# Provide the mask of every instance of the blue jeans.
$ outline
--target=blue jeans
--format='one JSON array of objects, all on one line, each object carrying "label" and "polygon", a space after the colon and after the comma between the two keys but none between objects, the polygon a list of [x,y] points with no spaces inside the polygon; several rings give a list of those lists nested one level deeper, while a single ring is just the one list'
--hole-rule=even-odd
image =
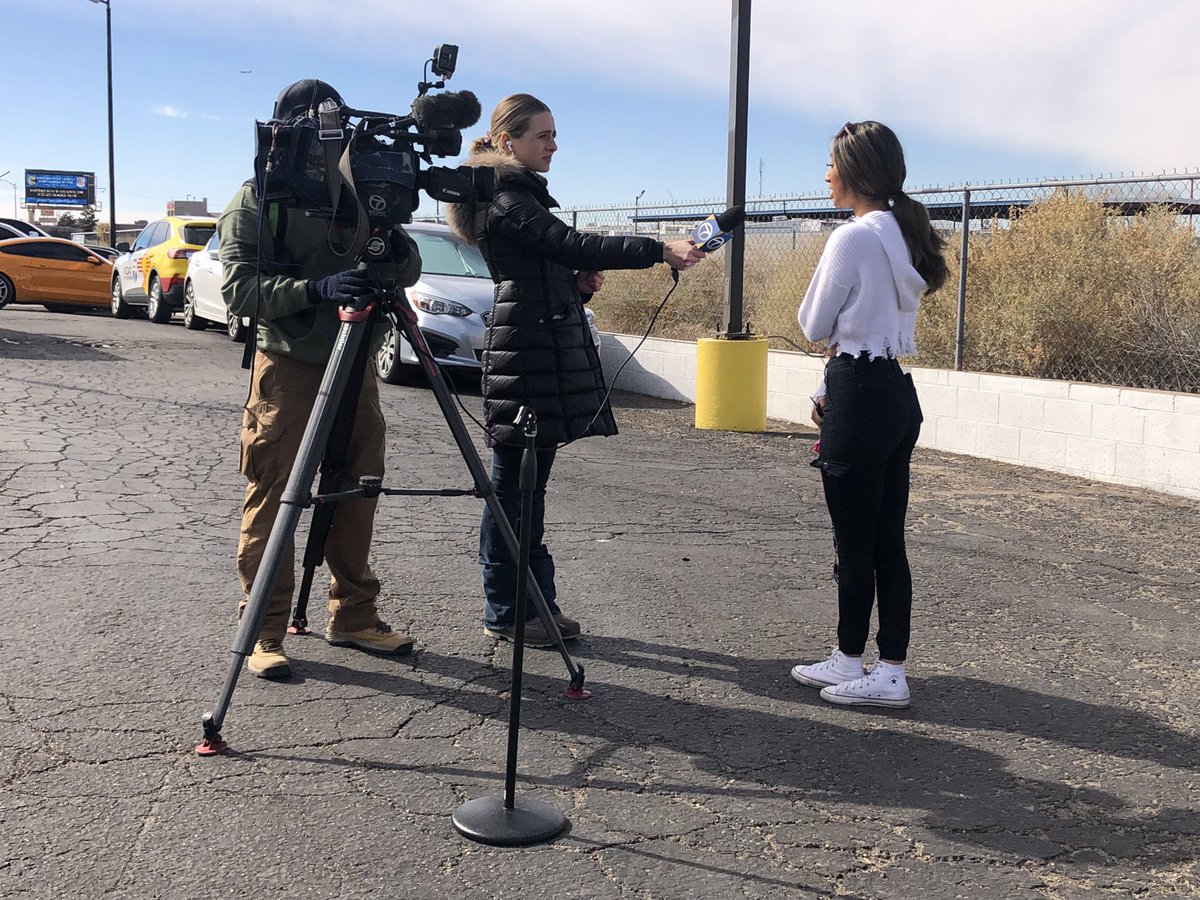
[{"label": "blue jeans", "polygon": [[[518,569],[489,506],[485,506],[481,523],[479,558],[482,569],[485,604],[484,625],[490,628],[501,628],[514,624]],[[537,451],[537,477],[533,499],[530,567],[534,578],[552,613],[557,613],[553,558],[543,541],[546,487],[557,450],[552,448]],[[520,467],[523,447],[498,446],[493,449],[491,481],[500,503],[516,535],[520,537]],[[528,618],[537,618],[536,608],[531,600],[528,606]]]}]

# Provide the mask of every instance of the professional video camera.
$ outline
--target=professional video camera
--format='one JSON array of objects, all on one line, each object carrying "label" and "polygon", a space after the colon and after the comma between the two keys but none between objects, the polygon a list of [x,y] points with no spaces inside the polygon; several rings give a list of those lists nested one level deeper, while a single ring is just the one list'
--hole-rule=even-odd
[{"label": "professional video camera", "polygon": [[392,227],[409,223],[422,191],[435,200],[454,202],[491,198],[494,174],[490,168],[432,166],[432,157],[456,156],[462,149],[462,129],[477,122],[482,111],[477,97],[469,91],[428,94],[431,88],[442,89],[455,70],[458,47],[443,43],[425,64],[439,81],[421,81],[408,115],[364,111],[343,105],[335,90],[321,82],[298,82],[280,95],[275,120],[256,123],[255,183],[260,202],[283,202],[303,208],[307,215],[324,215],[355,228],[354,241],[342,251],[353,258],[362,253],[367,261],[385,261],[390,251]]}]

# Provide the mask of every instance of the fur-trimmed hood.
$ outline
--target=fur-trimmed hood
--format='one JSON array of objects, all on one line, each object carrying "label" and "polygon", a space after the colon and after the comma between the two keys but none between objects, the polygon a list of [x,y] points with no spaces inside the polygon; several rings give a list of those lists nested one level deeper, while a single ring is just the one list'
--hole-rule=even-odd
[{"label": "fur-trimmed hood", "polygon": [[[503,182],[511,183],[524,178],[532,178],[543,185],[544,191],[546,182],[542,176],[530,172],[512,156],[495,150],[486,150],[481,152],[473,153],[462,165],[472,167],[492,167],[495,172],[495,184],[498,189]],[[447,223],[458,236],[471,245],[478,243],[475,231],[475,222],[476,202],[444,204]],[[551,199],[552,206],[558,204]]]}]

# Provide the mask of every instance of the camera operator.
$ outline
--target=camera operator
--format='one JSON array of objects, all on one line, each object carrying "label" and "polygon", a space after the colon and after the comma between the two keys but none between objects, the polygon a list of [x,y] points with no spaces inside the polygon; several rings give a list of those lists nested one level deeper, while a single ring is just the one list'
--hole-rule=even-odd
[{"label": "camera operator", "polygon": [[[241,590],[249,596],[340,326],[339,307],[371,292],[370,284],[348,251],[355,238],[354,222],[344,223],[333,214],[307,208],[294,199],[262,203],[251,179],[233,199],[217,223],[224,274],[222,293],[231,314],[257,319],[257,347],[242,427],[240,468],[247,481],[237,559]],[[385,653],[408,653],[412,638],[393,630],[379,616],[376,604],[381,585],[368,564],[376,499],[356,498],[339,502],[324,548],[331,575],[327,640],[332,644]],[[294,546],[288,547],[247,669],[263,678],[285,678],[291,666],[282,649],[294,587]],[[385,429],[375,373],[369,365],[363,380],[343,475],[353,483],[360,475],[383,475]],[[323,100],[343,103],[334,88],[311,78],[286,87],[275,102],[274,120],[283,123],[314,114]],[[415,243],[404,234],[396,274],[399,286],[409,286],[419,278],[421,262]],[[380,325],[372,336],[376,348],[383,340],[388,325]]]},{"label": "camera operator", "polygon": [[[537,477],[532,510],[531,570],[565,640],[580,635],[580,623],[562,614],[556,601],[553,558],[543,541],[546,486],[558,446],[583,436],[617,434],[615,419],[605,399],[605,384],[598,353],[592,341],[582,305],[602,286],[604,269],[640,269],[663,262],[683,270],[704,258],[688,240],[666,244],[645,236],[611,237],[579,233],[549,211],[558,204],[549,194],[545,177],[557,148],[554,118],[545,104],[526,93],[505,97],[494,110],[488,134],[474,142],[467,166],[493,166],[496,176],[494,198],[488,203],[447,204],[449,224],[468,242],[479,246],[497,285],[482,363],[482,383],[488,444],[493,450],[492,483],[514,530],[519,531],[521,438],[513,423],[519,406],[532,407],[537,415]],[[502,640],[513,640],[517,567],[490,511],[485,507],[481,527],[479,560],[483,567],[486,634]],[[525,624],[524,639],[527,646],[550,647],[553,639],[535,614]]]}]

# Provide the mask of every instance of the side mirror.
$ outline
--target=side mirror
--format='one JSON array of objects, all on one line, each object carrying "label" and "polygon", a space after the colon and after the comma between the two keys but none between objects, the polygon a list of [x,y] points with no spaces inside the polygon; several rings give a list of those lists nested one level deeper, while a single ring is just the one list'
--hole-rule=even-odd
[{"label": "side mirror", "polygon": [[130,244],[127,242],[120,242],[115,246],[117,251],[122,253],[126,253],[130,251]]},{"label": "side mirror", "polygon": [[102,260],[96,256],[89,255],[86,261],[90,264],[94,266],[102,264]]}]

